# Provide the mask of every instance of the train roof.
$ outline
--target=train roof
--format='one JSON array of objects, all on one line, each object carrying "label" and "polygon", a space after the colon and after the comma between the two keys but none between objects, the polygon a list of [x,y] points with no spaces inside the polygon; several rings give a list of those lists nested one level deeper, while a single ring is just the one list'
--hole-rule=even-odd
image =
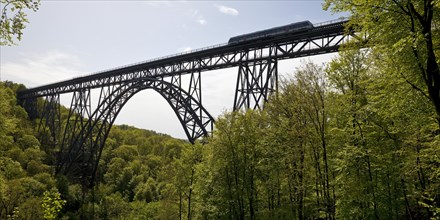
[{"label": "train roof", "polygon": [[267,29],[257,31],[249,33],[239,35],[229,38],[231,39],[240,37],[245,36],[257,34],[262,33],[268,31],[268,32],[273,31],[278,29],[292,26],[297,25],[306,26],[310,25],[313,26],[313,24],[308,20],[304,20],[306,21],[302,21],[289,24],[280,26],[274,27]]}]

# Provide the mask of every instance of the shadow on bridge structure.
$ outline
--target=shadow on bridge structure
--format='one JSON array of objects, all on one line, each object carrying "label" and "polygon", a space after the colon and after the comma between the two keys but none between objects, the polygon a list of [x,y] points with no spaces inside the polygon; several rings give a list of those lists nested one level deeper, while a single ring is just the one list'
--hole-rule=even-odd
[{"label": "shadow on bridge structure", "polygon": [[[278,60],[336,52],[340,46],[354,35],[344,30],[344,24],[348,21],[343,19],[314,25],[310,30],[300,32],[281,34],[273,37],[235,43],[228,43],[121,67],[47,85],[20,91],[18,95],[21,103],[28,113],[31,119],[39,119],[39,130],[44,129],[48,130],[53,141],[58,147],[56,173],[66,175],[79,177],[84,185],[93,186],[100,156],[111,127],[120,111],[131,97],[142,90],[151,89],[159,93],[169,104],[178,118],[190,143],[194,143],[196,139],[209,135],[213,128],[214,119],[202,105],[202,72],[223,68],[238,67],[238,71],[233,109],[261,109],[271,94],[277,91],[278,75]],[[61,121],[60,110],[60,94],[72,94],[69,113],[66,120]],[[99,99],[96,107],[92,108],[91,101],[91,92],[94,89],[99,91]],[[43,106],[37,107],[37,100],[40,96],[45,99]],[[185,76],[190,80],[181,80]]]}]

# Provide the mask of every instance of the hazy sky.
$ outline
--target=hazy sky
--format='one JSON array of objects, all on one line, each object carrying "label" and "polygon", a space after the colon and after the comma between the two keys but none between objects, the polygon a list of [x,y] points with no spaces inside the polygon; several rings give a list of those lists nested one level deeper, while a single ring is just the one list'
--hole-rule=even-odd
[{"label": "hazy sky", "polygon": [[[40,8],[36,13],[30,12],[28,16],[30,22],[24,32],[24,36],[18,46],[1,47],[1,80],[9,80],[24,84],[28,87],[34,87],[116,67],[190,50],[228,42],[229,37],[309,19],[312,23],[322,22],[342,17],[322,10],[322,1],[169,1],[54,1],[42,0]],[[180,138],[186,138],[182,128],[170,106],[160,95],[150,89],[136,94],[124,107],[116,120],[116,124],[127,124],[168,134]],[[202,73],[203,106],[215,117],[232,107],[237,72],[237,68],[223,69]],[[279,62],[279,74],[284,75],[291,73],[299,66],[300,59]],[[329,61],[334,54],[311,57],[313,61],[320,63]],[[70,105],[70,96],[61,96],[62,105]]]}]

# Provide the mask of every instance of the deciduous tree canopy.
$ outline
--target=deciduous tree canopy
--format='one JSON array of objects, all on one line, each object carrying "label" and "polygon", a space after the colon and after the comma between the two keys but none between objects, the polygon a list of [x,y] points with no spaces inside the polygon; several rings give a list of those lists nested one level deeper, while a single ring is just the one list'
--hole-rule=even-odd
[{"label": "deciduous tree canopy", "polygon": [[[368,36],[368,48],[345,47],[328,65],[319,65],[306,61],[294,71],[290,78],[284,79],[277,94],[271,97],[263,110],[251,111],[226,112],[218,118],[213,136],[193,145],[169,136],[124,125],[112,127],[101,156],[96,175],[97,185],[92,189],[82,186],[79,180],[65,176],[53,174],[60,142],[52,140],[47,129],[36,130],[39,121],[29,121],[25,111],[17,103],[15,92],[24,86],[0,81],[0,218],[37,219],[52,219],[62,217],[76,219],[345,219],[440,219],[440,192],[439,69],[439,1],[360,1],[327,0],[326,7],[338,11],[349,11],[352,16],[350,24],[359,33]],[[65,123],[68,110],[61,107],[61,124]]]},{"label": "deciduous tree canopy", "polygon": [[15,40],[22,40],[23,31],[26,26],[25,25],[28,21],[27,16],[25,12],[27,10],[37,11],[41,0],[2,0],[0,5],[1,9],[0,30],[0,45],[13,45],[15,42]]},{"label": "deciduous tree canopy", "polygon": [[395,77],[402,78],[411,86],[425,96],[430,99],[435,108],[437,114],[437,118],[440,128],[440,71],[439,67],[440,59],[440,3],[436,0],[410,0],[406,1],[396,0],[325,0],[324,9],[330,9],[335,12],[350,12],[350,26],[360,33],[368,37],[369,45],[378,56],[375,62],[387,67],[386,71],[389,73],[396,73]]}]

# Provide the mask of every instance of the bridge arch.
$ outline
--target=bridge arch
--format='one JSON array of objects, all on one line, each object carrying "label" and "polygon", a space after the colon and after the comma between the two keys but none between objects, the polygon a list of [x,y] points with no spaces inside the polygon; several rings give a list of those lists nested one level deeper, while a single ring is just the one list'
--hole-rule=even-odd
[{"label": "bridge arch", "polygon": [[157,92],[166,100],[173,110],[178,118],[190,142],[193,143],[197,138],[208,135],[213,126],[214,119],[199,102],[186,91],[172,83],[160,79],[152,78],[142,78],[135,81],[130,81],[115,87],[109,87],[107,91],[102,90],[100,100],[96,109],[82,127],[80,132],[70,140],[63,140],[63,144],[69,146],[62,146],[61,148],[59,161],[56,172],[66,174],[80,174],[83,178],[84,184],[93,184],[100,156],[111,128],[116,118],[121,110],[132,97],[139,92],[147,89],[151,89]]}]

